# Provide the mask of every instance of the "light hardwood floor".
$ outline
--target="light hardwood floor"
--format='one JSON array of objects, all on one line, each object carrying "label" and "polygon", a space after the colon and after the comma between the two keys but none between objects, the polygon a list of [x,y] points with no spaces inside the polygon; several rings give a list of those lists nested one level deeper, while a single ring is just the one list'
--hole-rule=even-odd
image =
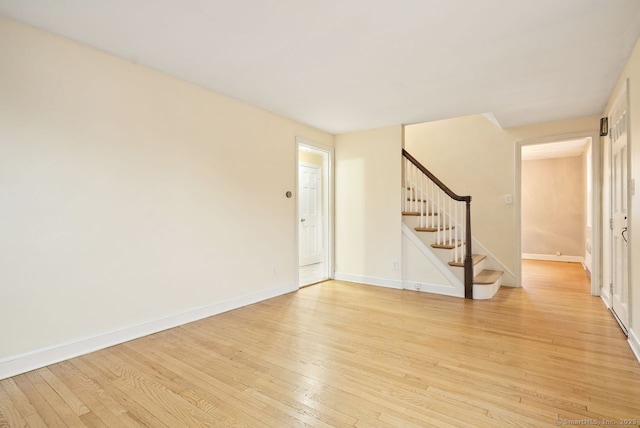
[{"label": "light hardwood floor", "polygon": [[476,301],[330,281],[293,293],[4,380],[0,381],[0,426],[116,426],[189,427],[219,425],[290,427],[295,426],[438,426],[552,426],[586,418],[615,420],[640,418],[640,368],[616,323],[599,299],[589,295],[587,278],[578,264],[525,261],[524,266],[525,289],[502,288],[492,301]]}]

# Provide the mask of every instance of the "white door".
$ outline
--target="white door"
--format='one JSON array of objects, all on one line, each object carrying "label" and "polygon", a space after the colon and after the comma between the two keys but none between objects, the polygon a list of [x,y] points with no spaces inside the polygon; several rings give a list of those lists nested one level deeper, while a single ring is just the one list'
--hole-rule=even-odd
[{"label": "white door", "polygon": [[322,251],[323,245],[322,241],[321,196],[322,185],[321,176],[321,167],[315,165],[299,164],[299,212],[300,216],[299,223],[299,265],[302,266],[322,262]]},{"label": "white door", "polygon": [[627,230],[628,222],[628,134],[627,130],[628,122],[627,96],[625,91],[615,105],[610,117],[611,161],[611,258],[612,277],[611,294],[612,310],[625,331],[628,325],[629,317],[628,301],[629,297],[628,234]]}]

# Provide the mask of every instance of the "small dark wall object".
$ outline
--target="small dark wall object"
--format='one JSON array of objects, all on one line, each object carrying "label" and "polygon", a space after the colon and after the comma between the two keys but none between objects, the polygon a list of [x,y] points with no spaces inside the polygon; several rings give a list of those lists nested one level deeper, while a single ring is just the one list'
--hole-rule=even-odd
[{"label": "small dark wall object", "polygon": [[286,195],[287,198],[291,198],[292,197],[292,193],[291,191],[287,191],[285,195]]},{"label": "small dark wall object", "polygon": [[607,136],[608,134],[608,117],[604,117],[600,119],[600,136]]}]

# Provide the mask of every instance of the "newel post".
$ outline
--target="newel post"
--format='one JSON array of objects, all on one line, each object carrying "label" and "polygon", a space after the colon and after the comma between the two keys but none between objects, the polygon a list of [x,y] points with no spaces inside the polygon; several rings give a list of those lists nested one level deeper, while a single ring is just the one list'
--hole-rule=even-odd
[{"label": "newel post", "polygon": [[473,299],[473,267],[472,244],[471,221],[471,196],[465,198],[466,206],[466,225],[465,248],[464,273],[465,298],[469,299]]}]

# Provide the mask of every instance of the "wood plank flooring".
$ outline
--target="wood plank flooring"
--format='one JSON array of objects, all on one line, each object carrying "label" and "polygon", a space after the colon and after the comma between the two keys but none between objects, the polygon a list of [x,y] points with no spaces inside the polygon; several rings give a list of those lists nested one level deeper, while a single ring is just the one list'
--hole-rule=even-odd
[{"label": "wood plank flooring", "polygon": [[491,301],[475,301],[332,281],[309,287],[293,293],[0,381],[0,427],[120,427],[185,427],[218,426],[279,427],[300,426],[325,427],[425,427],[558,426],[585,419],[640,421],[640,367],[615,321],[598,298],[589,295],[589,282],[579,264],[525,261],[525,289],[502,288]]}]

